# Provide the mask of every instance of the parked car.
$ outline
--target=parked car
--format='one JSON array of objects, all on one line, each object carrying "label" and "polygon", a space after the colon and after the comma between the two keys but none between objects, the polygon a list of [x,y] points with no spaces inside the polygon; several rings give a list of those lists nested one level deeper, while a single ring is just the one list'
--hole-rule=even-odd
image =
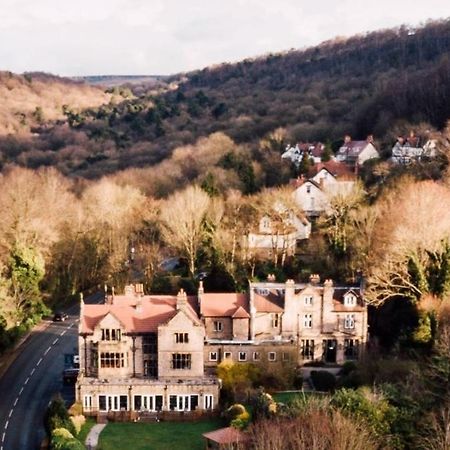
[{"label": "parked car", "polygon": [[65,321],[68,317],[68,315],[66,313],[62,312],[56,312],[53,317],[53,321],[56,322],[61,321]]},{"label": "parked car", "polygon": [[79,368],[68,368],[63,371],[63,380],[64,384],[74,384],[76,383],[79,372]]}]

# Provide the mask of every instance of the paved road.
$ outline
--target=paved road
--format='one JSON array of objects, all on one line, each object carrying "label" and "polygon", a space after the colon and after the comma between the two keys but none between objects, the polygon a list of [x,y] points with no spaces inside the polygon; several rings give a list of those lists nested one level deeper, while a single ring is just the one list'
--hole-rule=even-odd
[{"label": "paved road", "polygon": [[[44,331],[34,331],[21,347],[17,357],[0,380],[0,450],[34,450],[38,448],[45,435],[43,424],[43,418],[45,410],[53,395],[58,392],[62,392],[65,400],[74,400],[74,387],[63,387],[61,374],[64,368],[64,353],[72,353],[77,344],[78,320],[78,308],[72,308],[69,312],[69,318],[64,322],[51,323]],[[88,298],[86,303],[94,303],[100,301],[100,293]]]}]

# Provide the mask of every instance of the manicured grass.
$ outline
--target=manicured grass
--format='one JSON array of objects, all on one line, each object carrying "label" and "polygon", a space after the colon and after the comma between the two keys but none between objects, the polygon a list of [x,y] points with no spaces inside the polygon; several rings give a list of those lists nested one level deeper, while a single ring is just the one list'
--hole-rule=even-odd
[{"label": "manicured grass", "polygon": [[205,441],[201,434],[210,431],[226,426],[223,421],[216,419],[201,421],[192,423],[188,422],[184,423],[172,422],[146,423],[109,423],[100,435],[98,450],[116,450],[120,449],[145,450],[203,450],[205,446]]},{"label": "manicured grass", "polygon": [[90,430],[96,423],[95,419],[87,416],[85,424],[82,426],[80,431],[77,436],[77,439],[84,444],[85,441],[88,434]]}]

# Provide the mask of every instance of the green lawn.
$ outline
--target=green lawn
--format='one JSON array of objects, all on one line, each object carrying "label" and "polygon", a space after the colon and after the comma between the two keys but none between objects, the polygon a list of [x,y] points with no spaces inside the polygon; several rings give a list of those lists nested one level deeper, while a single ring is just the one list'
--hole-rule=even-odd
[{"label": "green lawn", "polygon": [[109,423],[100,435],[98,450],[117,450],[121,449],[144,450],[203,450],[205,446],[205,441],[201,434],[225,426],[222,420],[214,419],[213,420],[201,421],[193,423],[164,422],[154,423]]}]

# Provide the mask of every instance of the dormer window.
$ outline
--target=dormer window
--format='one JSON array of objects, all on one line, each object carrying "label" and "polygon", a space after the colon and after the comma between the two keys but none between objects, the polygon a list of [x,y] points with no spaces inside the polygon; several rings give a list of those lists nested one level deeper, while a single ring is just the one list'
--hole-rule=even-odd
[{"label": "dormer window", "polygon": [[120,341],[121,339],[121,329],[103,329],[101,330],[102,334],[102,341]]},{"label": "dormer window", "polygon": [[344,297],[344,306],[350,306],[348,307],[355,306],[356,306],[357,302],[356,296],[353,294],[346,294]]}]

